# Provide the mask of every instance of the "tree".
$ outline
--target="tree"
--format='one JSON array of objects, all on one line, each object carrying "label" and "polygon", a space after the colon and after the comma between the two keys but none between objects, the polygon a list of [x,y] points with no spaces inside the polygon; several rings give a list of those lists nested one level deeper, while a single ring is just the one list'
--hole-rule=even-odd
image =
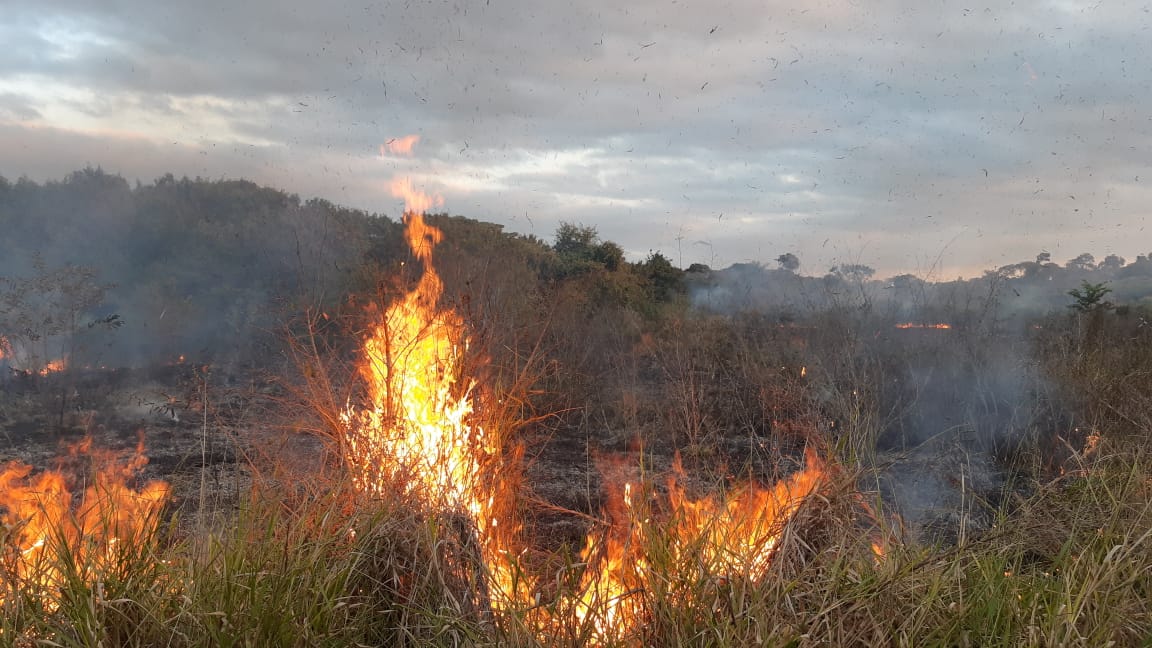
[{"label": "tree", "polygon": [[1095,259],[1093,255],[1089,253],[1083,253],[1065,263],[1065,268],[1072,270],[1092,271],[1096,268]]},{"label": "tree", "polygon": [[80,342],[86,332],[102,328],[114,329],[122,325],[118,315],[107,315],[85,322],[86,317],[103,301],[108,285],[97,283],[95,269],[71,264],[51,269],[37,255],[33,260],[34,276],[18,278],[0,277],[0,339],[4,340],[5,352],[11,354],[13,366],[32,375],[53,373],[64,376],[63,380],[52,379],[43,393],[53,398],[58,406],[58,425],[63,426],[72,386],[67,370],[80,350]]},{"label": "tree", "polygon": [[657,301],[666,301],[676,293],[680,291],[683,286],[682,282],[683,272],[672,264],[670,260],[658,252],[650,252],[647,258],[639,265],[639,269],[646,280],[650,294]]},{"label": "tree", "polygon": [[616,243],[609,241],[604,241],[595,246],[592,251],[592,259],[603,265],[608,271],[613,272],[619,269],[624,262],[625,258],[623,249]]},{"label": "tree", "polygon": [[617,244],[610,241],[601,241],[595,227],[579,225],[563,222],[557,231],[553,248],[560,260],[560,276],[579,275],[599,269],[615,272],[623,267],[625,260],[624,250]]},{"label": "tree", "polygon": [[568,222],[562,222],[556,233],[553,248],[559,255],[591,256],[591,250],[597,244],[599,237],[596,228],[591,226],[576,225]]},{"label": "tree", "polygon": [[[97,283],[95,270],[88,267],[71,265],[50,269],[39,256],[33,259],[34,276],[28,277],[0,277],[0,334],[7,338],[12,351],[14,363],[18,368],[32,372],[41,372],[50,362],[57,361],[66,365],[75,351],[75,335],[81,331],[81,317],[102,302],[106,291],[110,286]],[[120,321],[116,316],[101,319],[113,323]],[[98,322],[94,322],[86,328],[93,328]]]},{"label": "tree", "polygon": [[1093,284],[1084,279],[1080,288],[1070,290],[1067,294],[1074,298],[1074,302],[1068,306],[1080,313],[1089,313],[1105,311],[1114,308],[1113,304],[1104,300],[1104,297],[1113,291],[1105,283]]},{"label": "tree", "polygon": [[926,283],[924,280],[912,274],[907,273],[892,277],[887,280],[889,287],[898,291],[905,291],[915,289],[923,289]]},{"label": "tree", "polygon": [[1124,258],[1114,254],[1108,254],[1099,265],[1099,269],[1110,272],[1114,272],[1120,270],[1124,266],[1126,262]]},{"label": "tree", "polygon": [[797,271],[800,266],[800,259],[794,254],[789,252],[779,255],[776,260],[782,270],[793,272]]}]

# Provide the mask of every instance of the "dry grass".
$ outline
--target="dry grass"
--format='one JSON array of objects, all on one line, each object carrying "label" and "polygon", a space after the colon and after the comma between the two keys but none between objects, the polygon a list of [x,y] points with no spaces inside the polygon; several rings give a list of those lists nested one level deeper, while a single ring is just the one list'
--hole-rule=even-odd
[{"label": "dry grass", "polygon": [[[736,646],[1057,646],[1139,645],[1152,636],[1152,400],[1152,344],[1122,321],[1108,321],[1067,343],[1053,323],[1036,340],[1036,360],[1078,415],[1078,429],[1098,439],[1090,451],[1068,431],[1031,437],[1027,463],[989,512],[996,524],[946,545],[920,543],[873,493],[860,493],[860,484],[876,483],[876,442],[892,413],[879,410],[882,399],[872,387],[890,368],[846,339],[828,346],[846,354],[807,366],[828,378],[821,386],[795,373],[811,357],[794,343],[795,330],[771,326],[774,337],[759,337],[758,324],[690,319],[638,339],[632,359],[601,363],[618,389],[619,403],[601,403],[605,417],[647,441],[646,447],[696,447],[700,466],[731,451],[731,438],[772,439],[779,451],[817,443],[840,467],[787,525],[766,573],[716,573],[682,546],[673,551],[675,521],[657,510],[644,524],[645,587],[627,593],[639,620],[627,633],[606,640],[591,622],[603,609],[581,618],[569,606],[582,566],[574,549],[544,557],[529,553],[522,567],[540,582],[533,602],[495,615],[484,595],[484,576],[467,521],[450,513],[432,511],[400,495],[367,502],[338,477],[299,477],[300,488],[256,488],[230,524],[184,536],[165,526],[121,557],[95,581],[58,551],[67,580],[50,602],[20,594],[19,582],[5,581],[0,644],[27,646],[401,646],[460,645],[575,646],[594,644]],[[549,360],[540,337],[507,355],[489,354],[507,398],[490,397],[491,414],[484,424],[514,430],[528,418],[539,424],[536,388],[542,381],[562,382],[567,359]],[[295,347],[307,361],[301,398],[313,408],[315,428],[331,430],[352,389],[332,379],[319,344]],[[710,473],[697,487],[724,489],[735,477],[768,481],[782,468],[750,465]],[[771,435],[783,430],[796,435],[792,446]],[[707,444],[727,444],[724,452],[708,453]]]}]

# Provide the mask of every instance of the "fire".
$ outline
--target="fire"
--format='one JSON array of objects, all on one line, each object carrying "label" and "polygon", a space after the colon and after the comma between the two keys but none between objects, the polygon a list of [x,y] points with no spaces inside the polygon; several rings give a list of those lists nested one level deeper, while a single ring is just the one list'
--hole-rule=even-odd
[{"label": "fire", "polygon": [[[407,215],[420,214],[420,222],[418,226],[422,231],[418,235],[422,235],[430,229],[435,232],[428,241],[424,241],[410,231],[408,235],[409,243],[414,253],[425,262],[426,269],[431,267],[431,248],[440,242],[442,234],[434,228],[427,228],[423,222],[422,215],[434,207],[440,207],[443,203],[443,199],[438,196],[430,196],[416,189],[409,178],[395,178],[390,185],[392,195],[405,200],[405,211]],[[420,254],[427,254],[426,258]],[[432,274],[436,276],[433,269]]]},{"label": "fire", "polygon": [[360,370],[367,383],[370,408],[346,412],[346,458],[355,484],[364,494],[381,495],[398,483],[438,510],[465,514],[472,524],[490,580],[489,589],[490,603],[496,608],[525,594],[514,573],[511,558],[517,552],[519,525],[511,514],[517,473],[504,459],[504,439],[472,424],[474,382],[464,384],[460,376],[461,355],[467,344],[463,321],[455,312],[438,308],[444,287],[432,264],[432,250],[443,239],[440,230],[426,223],[421,212],[439,201],[415,190],[407,179],[393,182],[393,193],[405,197],[408,207],[405,216],[407,239],[412,252],[423,263],[423,273],[415,289],[390,306],[367,340]]},{"label": "fire", "polygon": [[826,469],[815,453],[808,453],[805,469],[772,486],[736,488],[728,497],[689,498],[676,475],[668,482],[667,527],[654,527],[642,489],[630,482],[608,500],[607,524],[590,532],[580,557],[583,568],[576,591],[557,593],[553,605],[544,606],[535,598],[537,581],[520,574],[516,558],[523,553],[522,526],[516,514],[522,452],[497,430],[486,430],[474,422],[474,399],[484,387],[462,374],[461,359],[469,344],[464,322],[456,312],[439,306],[445,288],[433,265],[433,250],[442,240],[442,232],[425,221],[423,212],[441,201],[416,190],[408,179],[396,179],[391,185],[393,194],[406,200],[405,226],[408,245],[423,267],[416,287],[389,306],[367,335],[359,368],[367,387],[366,405],[345,410],[344,458],[354,484],[366,497],[404,490],[433,509],[468,520],[470,539],[475,539],[488,581],[479,585],[491,610],[526,609],[548,629],[574,622],[592,630],[596,642],[613,642],[632,633],[644,621],[644,592],[651,587],[652,571],[648,552],[651,529],[670,534],[673,559],[698,566],[717,577],[763,578],[776,551],[785,525],[821,481]]},{"label": "fire", "polygon": [[[684,476],[678,460],[668,484],[668,557],[677,563],[695,565],[711,577],[759,579],[765,576],[785,527],[808,496],[816,490],[827,473],[823,463],[815,452],[807,451],[805,468],[769,487],[743,486],[722,499],[715,496],[690,499],[681,483]],[[646,523],[650,519],[647,507],[634,502],[633,485],[625,482],[622,494],[608,509],[609,525],[601,540],[596,533],[589,535],[581,557],[588,565],[583,576],[575,613],[581,621],[592,620],[599,642],[615,642],[630,634],[644,618],[640,594],[649,589],[650,567],[645,551],[647,546]]]},{"label": "fire", "polygon": [[[32,466],[16,461],[10,462],[0,470],[0,521],[4,526],[4,534],[0,536],[3,552],[1,560],[8,583],[27,593],[32,593],[52,607],[53,592],[65,581],[64,565],[73,565],[85,582],[94,582],[115,565],[125,548],[134,546],[155,532],[159,512],[169,497],[169,485],[162,481],[150,481],[137,490],[129,486],[129,482],[147,462],[141,439],[132,457],[122,461],[111,451],[93,449],[89,437],[69,448],[71,458],[91,461],[93,474],[77,501],[71,488],[77,477],[60,470],[49,470],[34,474]],[[0,591],[0,603],[11,592]]]},{"label": "fire", "polygon": [[904,323],[898,323],[894,326],[898,329],[926,329],[945,330],[953,328],[949,323],[924,323],[906,322]]},{"label": "fire", "polygon": [[63,371],[67,369],[67,364],[65,360],[61,359],[56,359],[48,362],[39,372],[39,375],[46,376],[52,373],[55,373]]},{"label": "fire", "polygon": [[643,615],[642,604],[639,595],[644,592],[643,582],[648,565],[643,550],[646,543],[642,512],[637,510],[633,497],[633,487],[631,482],[624,484],[622,494],[610,497],[607,511],[609,523],[602,534],[589,533],[580,559],[587,565],[581,579],[573,610],[580,624],[591,623],[598,641],[615,639],[627,633]]},{"label": "fire", "polygon": [[806,468],[769,487],[748,487],[738,490],[722,502],[713,497],[693,501],[687,498],[674,478],[669,484],[669,495],[678,527],[677,539],[693,544],[697,538],[702,540],[702,559],[711,572],[725,574],[763,575],[770,562],[784,525],[792,518],[803,502],[818,486],[825,474],[823,462],[813,450],[806,451]]},{"label": "fire", "polygon": [[420,141],[420,136],[415,134],[389,140],[380,146],[380,155],[384,156],[389,153],[396,155],[412,155],[415,145]]}]

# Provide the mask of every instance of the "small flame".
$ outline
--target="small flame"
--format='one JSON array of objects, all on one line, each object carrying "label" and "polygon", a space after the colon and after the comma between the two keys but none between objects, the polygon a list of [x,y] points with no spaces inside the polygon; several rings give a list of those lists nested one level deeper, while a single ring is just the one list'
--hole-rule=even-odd
[{"label": "small flame", "polygon": [[876,560],[878,562],[884,559],[887,553],[885,549],[883,544],[878,541],[873,541],[871,544],[871,549]]},{"label": "small flame", "polygon": [[898,329],[926,329],[945,330],[953,328],[949,323],[928,323],[906,322],[904,323],[898,323],[894,326]]},{"label": "small flame", "polygon": [[67,362],[63,359],[56,359],[48,362],[39,372],[39,375],[46,376],[52,373],[55,373],[63,371],[67,369]]},{"label": "small flame", "polygon": [[387,154],[411,156],[415,146],[420,140],[420,136],[415,134],[389,140],[380,146],[380,152],[381,156],[386,156]]}]

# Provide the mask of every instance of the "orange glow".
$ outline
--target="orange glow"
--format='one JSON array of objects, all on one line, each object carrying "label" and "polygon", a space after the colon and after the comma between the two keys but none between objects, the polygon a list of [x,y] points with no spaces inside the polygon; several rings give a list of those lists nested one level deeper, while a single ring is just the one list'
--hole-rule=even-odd
[{"label": "orange glow", "polygon": [[1101,436],[1099,430],[1093,429],[1091,433],[1086,437],[1084,447],[1082,453],[1083,457],[1088,457],[1096,453],[1099,447]]},{"label": "orange glow", "polygon": [[7,357],[11,355],[10,345],[6,337],[0,335],[0,361]]},{"label": "orange glow", "polygon": [[927,329],[944,330],[953,328],[950,324],[944,323],[920,323],[907,322],[903,323],[899,323],[894,326],[898,329]]},{"label": "orange glow", "polygon": [[412,155],[415,146],[420,140],[420,136],[414,134],[392,139],[381,145],[380,150],[381,157],[388,154],[399,155]]},{"label": "orange glow", "polygon": [[[416,189],[409,178],[396,178],[390,184],[390,190],[393,196],[404,199],[406,216],[405,221],[408,225],[408,240],[412,250],[417,257],[424,261],[427,268],[431,268],[431,251],[434,246],[439,243],[442,236],[438,229],[426,226],[423,221],[423,214],[435,207],[443,206],[443,199],[439,196],[430,196]],[[414,219],[418,221],[415,226],[411,225]],[[423,237],[426,235],[430,236],[426,241]],[[436,272],[432,271],[434,277]]]},{"label": "orange glow", "polygon": [[886,551],[881,543],[874,540],[871,544],[871,548],[874,555],[878,560],[883,559],[886,554]]},{"label": "orange glow", "polygon": [[[0,469],[0,519],[6,532],[1,538],[3,569],[11,576],[8,585],[41,598],[46,605],[53,606],[54,591],[63,583],[62,565],[73,564],[85,582],[95,582],[116,565],[123,551],[150,536],[157,529],[159,511],[169,497],[169,486],[163,481],[150,481],[137,490],[127,484],[147,463],[142,439],[130,459],[120,460],[113,451],[92,449],[92,441],[89,437],[69,448],[69,456],[90,460],[93,474],[87,479],[55,469],[34,474],[31,466],[14,460]],[[79,481],[89,483],[77,502],[71,486]],[[0,603],[12,592],[0,589]]]},{"label": "orange glow", "polygon": [[67,363],[62,359],[56,359],[51,361],[50,361],[39,371],[40,375],[45,376],[51,373],[55,373],[63,371],[67,369]]}]

